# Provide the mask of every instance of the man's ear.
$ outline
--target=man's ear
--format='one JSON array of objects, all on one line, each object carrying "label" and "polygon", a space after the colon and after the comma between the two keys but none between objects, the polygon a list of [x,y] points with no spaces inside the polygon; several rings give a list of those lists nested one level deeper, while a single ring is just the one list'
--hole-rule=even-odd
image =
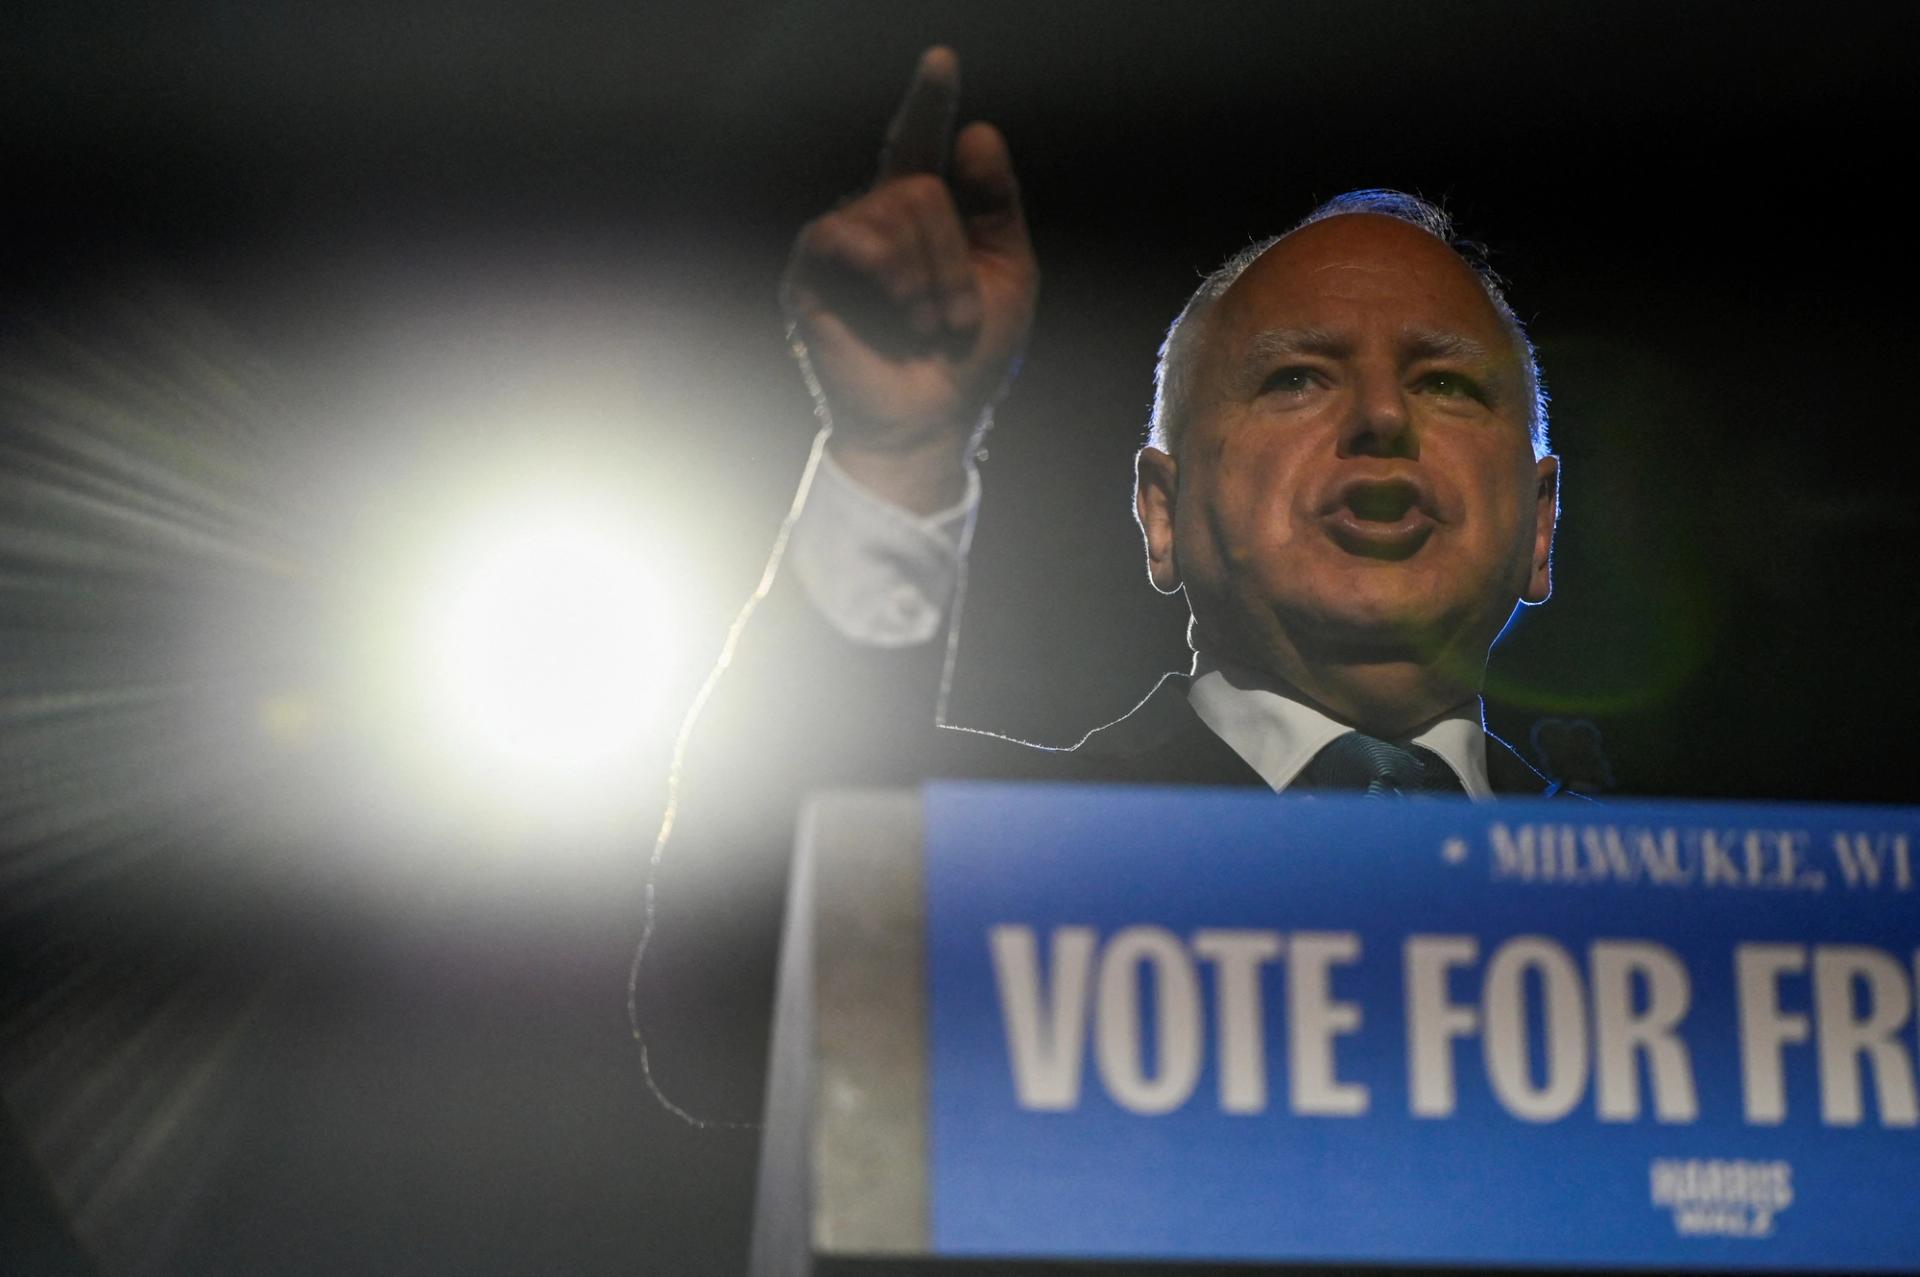
[{"label": "man's ear", "polygon": [[1558,491],[1559,457],[1550,455],[1536,462],[1534,528],[1530,575],[1522,598],[1526,603],[1537,604],[1546,601],[1551,592],[1551,557],[1553,538],[1559,511]]},{"label": "man's ear", "polygon": [[1136,458],[1136,518],[1143,536],[1150,579],[1158,592],[1170,594],[1176,592],[1181,584],[1174,549],[1175,510],[1177,487],[1177,467],[1174,457],[1152,446],[1142,447]]}]

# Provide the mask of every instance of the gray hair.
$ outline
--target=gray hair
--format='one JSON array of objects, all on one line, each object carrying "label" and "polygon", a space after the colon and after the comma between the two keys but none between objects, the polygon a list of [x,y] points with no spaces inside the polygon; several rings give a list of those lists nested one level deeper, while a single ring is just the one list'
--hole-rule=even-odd
[{"label": "gray hair", "polygon": [[[1547,394],[1532,341],[1505,296],[1502,280],[1487,262],[1483,245],[1457,237],[1451,217],[1442,207],[1414,195],[1387,189],[1362,189],[1339,195],[1318,206],[1285,234],[1333,217],[1357,212],[1385,215],[1420,228],[1449,246],[1472,269],[1522,355],[1528,406],[1528,429],[1536,458],[1548,455]],[[1284,237],[1284,233],[1247,246],[1206,276],[1170,326],[1158,355],[1148,443],[1167,452],[1176,451],[1184,430],[1196,365],[1204,341],[1205,317],[1246,270]]]}]

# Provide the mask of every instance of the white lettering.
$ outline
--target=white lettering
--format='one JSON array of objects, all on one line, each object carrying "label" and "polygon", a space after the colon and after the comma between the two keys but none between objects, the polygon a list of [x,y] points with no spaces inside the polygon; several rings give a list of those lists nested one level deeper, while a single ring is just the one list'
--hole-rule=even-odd
[{"label": "white lettering", "polygon": [[[1697,1097],[1688,1049],[1674,1031],[1690,1007],[1690,980],[1683,962],[1665,946],[1649,942],[1596,940],[1589,952],[1592,986],[1598,1117],[1604,1121],[1632,1121],[1641,1115],[1636,1051],[1645,1055],[1657,1120],[1664,1122],[1691,1122],[1698,1117]],[[1637,977],[1647,989],[1647,1006],[1637,1014],[1633,1011],[1633,986]]]},{"label": "white lettering", "polygon": [[1799,858],[1806,849],[1808,837],[1802,831],[1784,830],[1775,835],[1778,863],[1776,882],[1781,887],[1794,887],[1804,885],[1799,876]]},{"label": "white lettering", "polygon": [[1360,1005],[1331,999],[1329,984],[1329,966],[1354,962],[1361,952],[1358,936],[1352,933],[1297,932],[1289,940],[1287,974],[1290,1103],[1295,1113],[1341,1116],[1362,1114],[1368,1109],[1369,1095],[1365,1085],[1336,1080],[1332,1038],[1356,1031],[1362,1022]]},{"label": "white lettering", "polygon": [[[1827,1124],[1852,1126],[1862,1121],[1861,1067],[1871,1061],[1881,1124],[1908,1128],[1920,1121],[1912,1057],[1895,1036],[1910,1020],[1912,990],[1899,963],[1883,951],[1868,946],[1824,945],[1815,948],[1813,963],[1822,1118]],[[1865,1012],[1856,1015],[1854,985],[1857,979],[1866,985]]]},{"label": "white lettering", "polygon": [[1910,890],[1913,882],[1910,848],[1905,834],[1870,836],[1864,833],[1848,834],[1836,831],[1832,839],[1845,883],[1852,888],[1873,888],[1879,886],[1883,873],[1891,866],[1892,885],[1899,890]]},{"label": "white lettering", "polygon": [[1736,886],[1741,884],[1741,875],[1732,858],[1732,848],[1739,840],[1735,831],[1700,830],[1699,841],[1704,883],[1711,885],[1718,883]]},{"label": "white lettering", "polygon": [[[1187,1101],[1195,1087],[1202,1064],[1202,1011],[1197,974],[1184,945],[1171,932],[1156,926],[1135,926],[1118,931],[1105,946],[1099,971],[1096,1058],[1107,1089],[1117,1104],[1139,1114],[1168,1113]],[[1141,1032],[1142,1008],[1141,978],[1143,967],[1151,970],[1155,1040],[1153,1071],[1150,1075]]]},{"label": "white lettering", "polygon": [[1192,943],[1195,954],[1215,963],[1220,1105],[1228,1113],[1259,1113],[1268,1103],[1260,965],[1278,958],[1282,945],[1280,935],[1272,931],[1211,929],[1195,932]]},{"label": "white lettering", "polygon": [[1586,851],[1592,874],[1596,879],[1605,880],[1611,878],[1620,881],[1632,881],[1638,876],[1638,866],[1631,857],[1619,830],[1612,826],[1585,826],[1581,832],[1581,839]]},{"label": "white lettering", "polygon": [[1521,826],[1516,834],[1503,822],[1495,821],[1490,828],[1489,833],[1494,854],[1494,877],[1515,877],[1531,881],[1538,873],[1538,863],[1534,832],[1531,826]]},{"label": "white lettering", "polygon": [[1802,972],[1807,964],[1805,946],[1755,943],[1736,946],[1735,955],[1745,1120],[1751,1124],[1775,1125],[1784,1120],[1786,1109],[1782,1056],[1784,1044],[1807,1042],[1810,1024],[1804,1014],[1783,1012],[1779,1003],[1779,979],[1782,974]]},{"label": "white lettering", "polygon": [[[1485,1030],[1482,1049],[1495,1094],[1509,1111],[1527,1121],[1544,1122],[1562,1118],[1577,1104],[1586,1087],[1589,1060],[1584,999],[1580,977],[1568,953],[1557,943],[1544,937],[1524,935],[1502,945],[1488,965],[1482,995]],[[1545,1081],[1537,1087],[1531,1078],[1524,980],[1528,972],[1536,972],[1542,983],[1545,1021],[1546,1062]]]},{"label": "white lettering", "polygon": [[1692,880],[1692,871],[1682,865],[1677,831],[1671,828],[1657,830],[1637,829],[1632,832],[1636,848],[1650,880],[1664,884],[1683,884]]},{"label": "white lettering", "polygon": [[1024,1108],[1043,1111],[1066,1111],[1078,1105],[1088,1002],[1088,986],[1096,934],[1091,927],[1057,927],[1051,937],[1051,979],[1043,982],[1032,927],[1000,924],[989,929],[989,942],[1018,1103]]},{"label": "white lettering", "polygon": [[1452,1002],[1447,995],[1450,971],[1477,960],[1478,946],[1474,937],[1458,935],[1410,935],[1404,949],[1408,1031],[1410,1108],[1415,1116],[1443,1118],[1454,1114],[1457,1098],[1452,1042],[1478,1030],[1479,1016],[1473,1007]]}]

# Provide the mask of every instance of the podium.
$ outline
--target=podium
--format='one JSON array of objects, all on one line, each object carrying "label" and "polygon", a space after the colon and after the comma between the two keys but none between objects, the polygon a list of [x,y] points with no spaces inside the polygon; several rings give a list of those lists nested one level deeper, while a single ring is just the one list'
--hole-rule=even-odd
[{"label": "podium", "polygon": [[1192,790],[967,783],[817,796],[801,816],[783,942],[752,1253],[754,1277],[849,1273],[1202,1273],[1514,1271],[1901,1272],[1920,1266],[1920,809],[1770,804],[1403,801]]},{"label": "podium", "polygon": [[860,1271],[859,1261],[919,1259],[929,1255],[926,1167],[926,1042],[921,814],[919,795],[898,790],[831,794],[812,801],[800,819],[783,936],[751,1259],[753,1277],[803,1277]]}]

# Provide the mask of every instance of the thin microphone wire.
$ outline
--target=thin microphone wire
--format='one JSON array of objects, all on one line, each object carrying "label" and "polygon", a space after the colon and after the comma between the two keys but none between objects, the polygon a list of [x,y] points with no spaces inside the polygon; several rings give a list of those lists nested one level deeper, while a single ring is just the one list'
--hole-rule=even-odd
[{"label": "thin microphone wire", "polygon": [[[639,981],[643,960],[657,924],[658,874],[676,819],[685,757],[692,734],[703,710],[728,669],[750,619],[774,586],[795,526],[804,509],[833,429],[803,347],[795,350],[823,423],[813,439],[797,488],[777,532],[759,580],[730,625],[717,658],[692,701],[677,734],[669,768],[666,799],[661,823],[650,855],[644,888],[642,928],[628,972],[626,1003],[629,1028],[639,1048],[642,1074],[652,1095],[666,1110],[699,1129],[756,1130],[762,1123],[701,1118],[667,1097],[653,1073],[649,1048],[639,1012]],[[934,713],[936,727],[948,727],[947,716],[957,658],[961,615],[967,590],[967,562],[974,524],[970,516],[963,528]],[[991,413],[984,414],[969,447],[970,455],[990,427]]]},{"label": "thin microphone wire", "polygon": [[642,928],[628,973],[626,1006],[629,1028],[639,1048],[642,1075],[655,1099],[667,1110],[696,1128],[758,1130],[760,1123],[700,1118],[672,1100],[660,1087],[652,1071],[649,1047],[638,1010],[638,992],[642,963],[657,923],[657,875],[675,822],[682,778],[682,767],[693,730],[703,710],[729,667],[749,620],[773,587],[794,527],[804,507],[832,429],[824,424],[813,440],[797,489],[776,535],[758,583],[736,615],[727,632],[714,665],[696,693],[677,734],[669,768],[666,799],[661,822],[650,856],[644,888]]}]

